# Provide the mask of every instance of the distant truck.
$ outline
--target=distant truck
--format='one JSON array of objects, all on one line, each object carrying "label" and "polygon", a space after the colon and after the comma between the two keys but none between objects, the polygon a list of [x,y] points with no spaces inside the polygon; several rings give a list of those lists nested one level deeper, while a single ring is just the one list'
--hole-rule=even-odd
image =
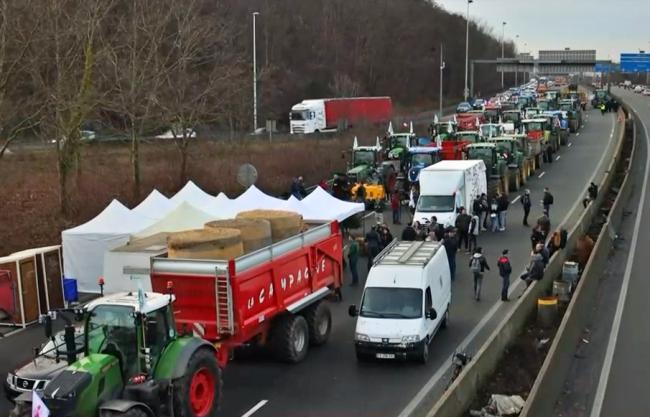
[{"label": "distant truck", "polygon": [[445,160],[421,170],[419,178],[420,186],[420,195],[417,203],[413,221],[425,222],[433,216],[437,216],[438,222],[446,226],[453,226],[460,208],[465,207],[470,214],[472,210],[472,201],[483,193],[487,193],[487,186],[486,167],[483,160]]},{"label": "distant truck", "polygon": [[342,129],[363,121],[374,123],[384,123],[389,121],[392,116],[392,102],[390,97],[358,97],[354,98],[332,98],[304,100],[291,108],[290,117],[290,134],[306,134],[320,132],[335,129]]}]

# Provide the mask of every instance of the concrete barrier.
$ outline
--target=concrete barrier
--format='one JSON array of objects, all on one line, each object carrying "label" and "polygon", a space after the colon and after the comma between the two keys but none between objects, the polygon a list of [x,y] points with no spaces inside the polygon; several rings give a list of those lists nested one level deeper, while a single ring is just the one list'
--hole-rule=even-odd
[{"label": "concrete barrier", "polygon": [[[620,157],[623,143],[624,127],[622,123],[617,123],[614,134],[617,139],[614,146],[612,161],[608,165],[604,173],[596,172],[591,180],[599,185],[600,192],[597,199],[580,213],[580,205],[571,210],[579,216],[574,226],[568,231],[567,245],[565,249],[557,252],[552,256],[546,269],[544,279],[531,285],[522,297],[518,299],[513,308],[506,315],[466,367],[429,412],[426,417],[459,417],[465,415],[481,386],[493,373],[506,348],[511,344],[518,335],[531,314],[535,311],[538,298],[546,294],[551,289],[554,278],[561,275],[563,264],[568,255],[572,253],[580,236],[585,234],[604,199],[613,177],[614,169]],[[564,228],[573,221],[573,214],[557,228]],[[602,180],[598,180],[598,175],[602,175]]]},{"label": "concrete barrier", "polygon": [[[545,360],[532,388],[520,417],[545,417],[553,415],[556,402],[562,392],[565,380],[569,372],[576,346],[582,336],[582,331],[589,319],[592,305],[597,295],[600,273],[605,269],[615,236],[610,230],[620,227],[624,207],[631,194],[633,188],[631,179],[627,176],[623,182],[613,204],[607,221],[602,228],[589,260],[584,270],[580,281],[561,323]],[[629,172],[634,156],[636,148],[636,142],[634,141],[626,172]],[[607,185],[611,184],[613,175],[609,175]],[[609,171],[613,173],[616,167],[614,164]],[[620,160],[620,150],[615,160]],[[604,191],[601,198],[606,198]]]}]

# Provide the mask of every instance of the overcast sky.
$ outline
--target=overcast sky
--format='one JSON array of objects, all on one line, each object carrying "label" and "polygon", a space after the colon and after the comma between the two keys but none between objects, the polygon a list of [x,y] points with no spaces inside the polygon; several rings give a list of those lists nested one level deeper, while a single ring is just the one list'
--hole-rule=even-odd
[{"label": "overcast sky", "polygon": [[[536,56],[539,49],[563,49],[567,47],[574,49],[597,49],[597,59],[619,61],[620,52],[637,52],[641,49],[646,51],[650,50],[650,0],[545,0],[541,1],[527,0],[475,0],[470,6],[470,19],[480,21],[492,28],[495,35],[501,36],[502,22],[506,20],[505,35],[506,39],[515,40],[515,35],[519,35],[517,46],[520,51],[533,52]],[[467,0],[434,0],[440,5],[451,12],[465,14],[467,10]]]}]

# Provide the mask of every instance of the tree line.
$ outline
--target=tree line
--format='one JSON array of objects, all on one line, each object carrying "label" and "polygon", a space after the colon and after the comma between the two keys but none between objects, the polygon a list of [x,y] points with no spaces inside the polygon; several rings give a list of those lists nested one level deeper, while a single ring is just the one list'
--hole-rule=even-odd
[{"label": "tree line", "polygon": [[[185,179],[193,129],[209,125],[213,131],[231,132],[252,130],[252,12],[257,11],[257,50],[260,120],[275,119],[286,122],[289,107],[305,98],[366,95],[387,95],[404,108],[432,108],[438,95],[441,43],[445,51],[445,96],[450,98],[462,95],[465,59],[465,18],[449,13],[427,0],[0,0],[0,159],[12,142],[30,134],[56,143],[57,161],[56,172],[59,179],[61,209],[65,214],[72,175],[80,170],[82,130],[103,130],[120,133],[130,141],[132,192],[137,197],[140,191],[140,137],[171,128],[179,154],[179,180]],[[501,42],[487,27],[471,21],[470,57],[493,58],[501,54]],[[497,87],[501,77],[492,69],[476,73],[476,91]],[[507,57],[514,53],[513,44],[506,44]]]}]

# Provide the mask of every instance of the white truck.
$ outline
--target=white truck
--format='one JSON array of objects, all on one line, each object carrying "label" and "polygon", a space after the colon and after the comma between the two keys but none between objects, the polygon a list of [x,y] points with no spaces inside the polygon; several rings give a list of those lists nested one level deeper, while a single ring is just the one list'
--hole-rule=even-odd
[{"label": "white truck", "polygon": [[349,308],[349,314],[353,317],[358,317],[355,332],[355,347],[357,359],[361,361],[368,359],[414,359],[425,364],[428,360],[430,343],[438,330],[447,326],[448,317],[451,300],[451,280],[448,260],[444,246],[440,242],[406,241],[402,242],[395,240],[375,258],[366,280],[364,291],[359,308],[353,304]]},{"label": "white truck", "polygon": [[329,98],[304,100],[291,108],[290,117],[290,134],[306,134],[334,130],[348,127],[360,122],[381,123],[389,121],[392,116],[392,102],[390,97],[351,97],[347,98]]},{"label": "white truck", "polygon": [[417,221],[423,224],[433,216],[436,216],[438,223],[448,226],[453,226],[461,207],[465,207],[468,213],[472,214],[472,201],[483,193],[487,193],[487,183],[486,168],[483,160],[445,160],[425,168],[420,173],[420,194],[416,206],[413,222]]}]

